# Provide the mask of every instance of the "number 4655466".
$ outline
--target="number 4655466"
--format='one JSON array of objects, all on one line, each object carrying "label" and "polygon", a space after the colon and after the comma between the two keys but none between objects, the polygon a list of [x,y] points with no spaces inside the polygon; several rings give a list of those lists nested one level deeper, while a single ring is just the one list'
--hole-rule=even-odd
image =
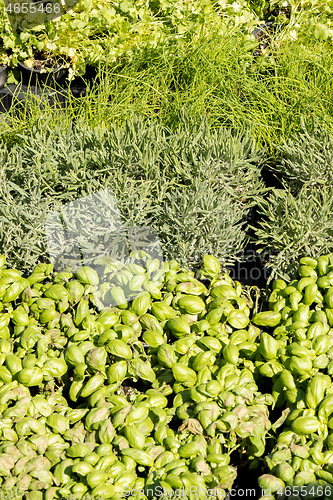
[{"label": "number 4655466", "polygon": [[277,495],[283,495],[287,497],[293,495],[302,497],[303,496],[308,496],[316,498],[325,495],[325,497],[330,497],[332,493],[333,486],[325,486],[325,487],[318,485],[309,487],[303,486],[295,486],[291,487],[287,486],[283,489],[282,487],[277,491]]},{"label": "number 4655466", "polygon": [[45,3],[36,4],[32,3],[9,3],[6,7],[6,11],[10,13],[14,13],[18,14],[23,13],[33,13],[40,12],[48,14],[60,14],[61,10],[59,2],[54,4],[50,3],[43,4]]}]

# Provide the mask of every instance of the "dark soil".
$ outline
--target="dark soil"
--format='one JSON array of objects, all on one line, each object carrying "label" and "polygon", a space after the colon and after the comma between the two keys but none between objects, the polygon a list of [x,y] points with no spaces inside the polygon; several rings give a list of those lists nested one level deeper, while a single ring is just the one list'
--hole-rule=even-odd
[{"label": "dark soil", "polygon": [[34,64],[33,68],[36,70],[51,69],[58,69],[61,67],[61,63],[58,62],[53,59],[42,53],[36,53],[34,59]]},{"label": "dark soil", "polygon": [[253,33],[254,37],[255,36],[256,40],[258,40],[259,44],[258,48],[255,51],[253,55],[258,56],[262,55],[263,51],[270,45],[271,41],[271,37],[269,32],[269,28],[264,27],[260,28],[262,27],[256,29]]},{"label": "dark soil", "polygon": [[35,60],[34,63],[34,68],[35,70],[50,69],[57,69],[61,66],[55,64],[53,60],[49,59],[50,60],[41,61],[43,60]]},{"label": "dark soil", "polygon": [[273,10],[271,14],[275,17],[280,16],[284,16],[289,19],[290,19],[291,15],[291,7],[289,6],[285,7],[277,7]]}]

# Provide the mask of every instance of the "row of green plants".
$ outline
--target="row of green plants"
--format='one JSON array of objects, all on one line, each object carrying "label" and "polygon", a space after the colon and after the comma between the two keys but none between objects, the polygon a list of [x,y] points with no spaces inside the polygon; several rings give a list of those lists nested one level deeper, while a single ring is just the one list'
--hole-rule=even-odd
[{"label": "row of green plants", "polygon": [[[329,181],[332,176],[332,135],[319,124],[315,124],[311,133],[303,122],[303,133],[292,142],[279,146],[280,157],[273,162],[267,151],[258,148],[252,137],[251,130],[235,130],[222,127],[210,130],[206,119],[193,121],[184,113],[176,130],[172,130],[158,123],[132,117],[123,127],[91,128],[80,121],[64,132],[63,127],[50,127],[46,122],[34,127],[30,134],[21,135],[15,144],[2,143],[0,150],[0,250],[10,265],[28,273],[39,262],[49,262],[50,250],[46,236],[46,229],[50,214],[83,197],[109,189],[115,199],[124,231],[129,231],[131,227],[149,226],[158,236],[165,261],[175,259],[188,269],[195,269],[205,253],[214,254],[224,266],[233,265],[250,243],[254,243],[257,252],[273,277],[293,278],[298,260],[304,253],[313,257],[332,251],[333,220],[332,215],[333,196]],[[271,179],[275,174],[281,183],[280,189],[266,187],[262,175],[268,163],[271,169]]]},{"label": "row of green plants", "polygon": [[93,127],[102,125],[109,128],[111,123],[122,127],[131,114],[156,121],[174,130],[179,126],[184,108],[190,118],[206,115],[210,129],[216,129],[222,125],[234,129],[252,126],[252,135],[259,147],[266,148],[275,156],[279,156],[276,145],[294,138],[303,132],[301,117],[308,121],[317,117],[325,128],[332,129],[332,84],[331,80],[332,54],[329,40],[322,41],[310,35],[306,41],[302,35],[306,28],[306,17],[303,16],[285,31],[280,29],[274,32],[274,49],[264,52],[262,57],[253,57],[253,51],[258,44],[241,33],[239,27],[221,29],[218,33],[213,30],[195,35],[189,34],[186,42],[180,37],[174,39],[170,45],[145,46],[130,60],[123,60],[108,66],[103,64],[99,69],[99,82],[91,83],[85,98],[74,99],[70,96],[65,109],[40,108],[37,103],[30,103],[22,110],[22,102],[15,100],[8,117],[8,122],[2,121],[0,133],[6,141],[19,141],[19,136],[36,126],[61,126],[67,129],[73,121],[81,120]]},{"label": "row of green plants", "polygon": [[164,126],[133,117],[122,129],[114,126],[109,129],[91,129],[81,122],[74,125],[65,133],[61,126],[55,129],[42,125],[11,146],[5,145],[1,148],[0,175],[1,251],[11,265],[29,272],[38,261],[49,259],[45,228],[49,214],[74,200],[108,189],[112,191],[125,231],[132,227],[149,226],[157,232],[165,260],[175,259],[190,268],[196,265],[204,253],[213,252],[225,263],[233,262],[233,255],[242,249],[248,239],[243,228],[250,210],[259,194],[265,190],[260,175],[260,154],[249,134],[235,133],[223,127],[212,133],[204,119],[191,124],[184,114],[180,127],[174,132]]},{"label": "row of green plants", "polygon": [[163,263],[138,250],[125,262],[105,258],[100,274],[89,265],[57,273],[51,264],[39,264],[25,279],[19,270],[7,268],[5,257],[1,255],[0,280],[1,313],[0,318],[0,489],[17,500],[101,498],[106,499],[175,497],[184,490],[189,498],[225,498],[237,479],[237,466],[245,461],[257,474],[263,500],[286,497],[330,499],[332,495],[333,481],[332,419],[333,407],[332,371],[333,367],[333,254],[300,258],[296,280],[274,280],[270,295],[265,298],[256,287],[245,287],[231,279],[214,256],[205,255],[197,272],[186,271],[176,260]]},{"label": "row of green plants", "polygon": [[[1,0],[0,5],[0,64],[6,64],[14,69],[20,60],[30,67],[34,67],[34,60],[47,58],[69,67],[69,80],[78,74],[84,75],[87,66],[112,65],[133,59],[146,47],[173,47],[176,43],[181,51],[185,51],[188,43],[193,44],[200,36],[214,33],[220,37],[223,31],[236,28],[240,39],[248,46],[248,56],[256,45],[252,32],[261,23],[273,20],[286,30],[279,38],[279,45],[290,36],[296,38],[302,21],[302,29],[299,34],[305,45],[313,37],[330,46],[333,32],[331,28],[333,6],[328,2],[322,2],[318,0],[296,1],[271,0],[266,2],[243,0],[238,2],[226,1],[198,0],[169,2],[164,0],[151,2],[124,1],[114,2],[107,0],[103,2],[72,1],[61,7],[61,15],[45,15],[41,12],[29,13],[21,12],[20,2]],[[264,53],[261,57],[268,60],[269,53]],[[10,81],[16,80],[14,73]]]}]

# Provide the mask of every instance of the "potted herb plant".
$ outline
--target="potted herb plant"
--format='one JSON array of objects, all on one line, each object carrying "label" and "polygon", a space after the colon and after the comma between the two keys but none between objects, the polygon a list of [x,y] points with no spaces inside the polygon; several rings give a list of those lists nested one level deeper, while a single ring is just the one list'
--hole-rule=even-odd
[{"label": "potted herb plant", "polygon": [[66,78],[68,71],[68,64],[44,53],[36,53],[33,58],[18,63],[21,72],[23,85],[35,85],[39,84],[50,85],[61,82]]}]

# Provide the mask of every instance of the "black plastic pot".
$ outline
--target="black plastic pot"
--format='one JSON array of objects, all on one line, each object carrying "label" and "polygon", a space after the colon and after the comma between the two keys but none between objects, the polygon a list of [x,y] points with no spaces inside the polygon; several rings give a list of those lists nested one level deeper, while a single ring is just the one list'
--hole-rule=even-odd
[{"label": "black plastic pot", "polygon": [[40,103],[40,108],[44,110],[47,104],[54,108],[63,108],[68,100],[68,93],[64,90],[60,91],[47,89],[41,89],[40,87],[30,86],[19,84],[18,85],[10,84],[5,88],[0,90],[0,113],[5,113],[9,111],[13,105],[25,105],[32,97],[36,97]]},{"label": "black plastic pot", "polygon": [[2,89],[6,83],[8,76],[8,70],[7,66],[4,66],[0,67],[0,89]]},{"label": "black plastic pot", "polygon": [[68,68],[60,67],[43,72],[37,69],[27,67],[23,62],[19,62],[18,64],[21,75],[21,80],[23,85],[31,85],[29,86],[43,85],[54,86],[64,81],[68,73]]},{"label": "black plastic pot", "polygon": [[95,80],[97,76],[97,72],[96,68],[87,65],[86,69],[86,73],[82,77],[80,76],[75,77],[70,83],[68,89],[72,94],[76,98],[85,97],[86,95],[87,86]]},{"label": "black plastic pot", "polygon": [[4,113],[1,113],[0,111],[0,127],[5,123],[10,126],[11,126],[11,122],[8,117],[8,114]]},{"label": "black plastic pot", "polygon": [[5,88],[7,89],[0,89],[0,113],[7,113],[9,110],[11,106],[13,96],[11,90],[10,92],[9,88]]},{"label": "black plastic pot", "polygon": [[85,89],[88,82],[89,83],[90,83],[96,78],[97,74],[97,69],[94,67],[86,65],[86,72],[84,76],[78,76],[73,79],[70,85],[71,89]]},{"label": "black plastic pot", "polygon": [[268,30],[266,29],[272,28],[273,22],[271,21],[265,24],[261,25],[258,26],[251,34],[256,37],[257,36],[263,31]]},{"label": "black plastic pot", "polygon": [[86,87],[75,87],[71,85],[70,88],[69,88],[73,96],[73,97],[77,98],[81,97],[85,97],[86,95]]}]

